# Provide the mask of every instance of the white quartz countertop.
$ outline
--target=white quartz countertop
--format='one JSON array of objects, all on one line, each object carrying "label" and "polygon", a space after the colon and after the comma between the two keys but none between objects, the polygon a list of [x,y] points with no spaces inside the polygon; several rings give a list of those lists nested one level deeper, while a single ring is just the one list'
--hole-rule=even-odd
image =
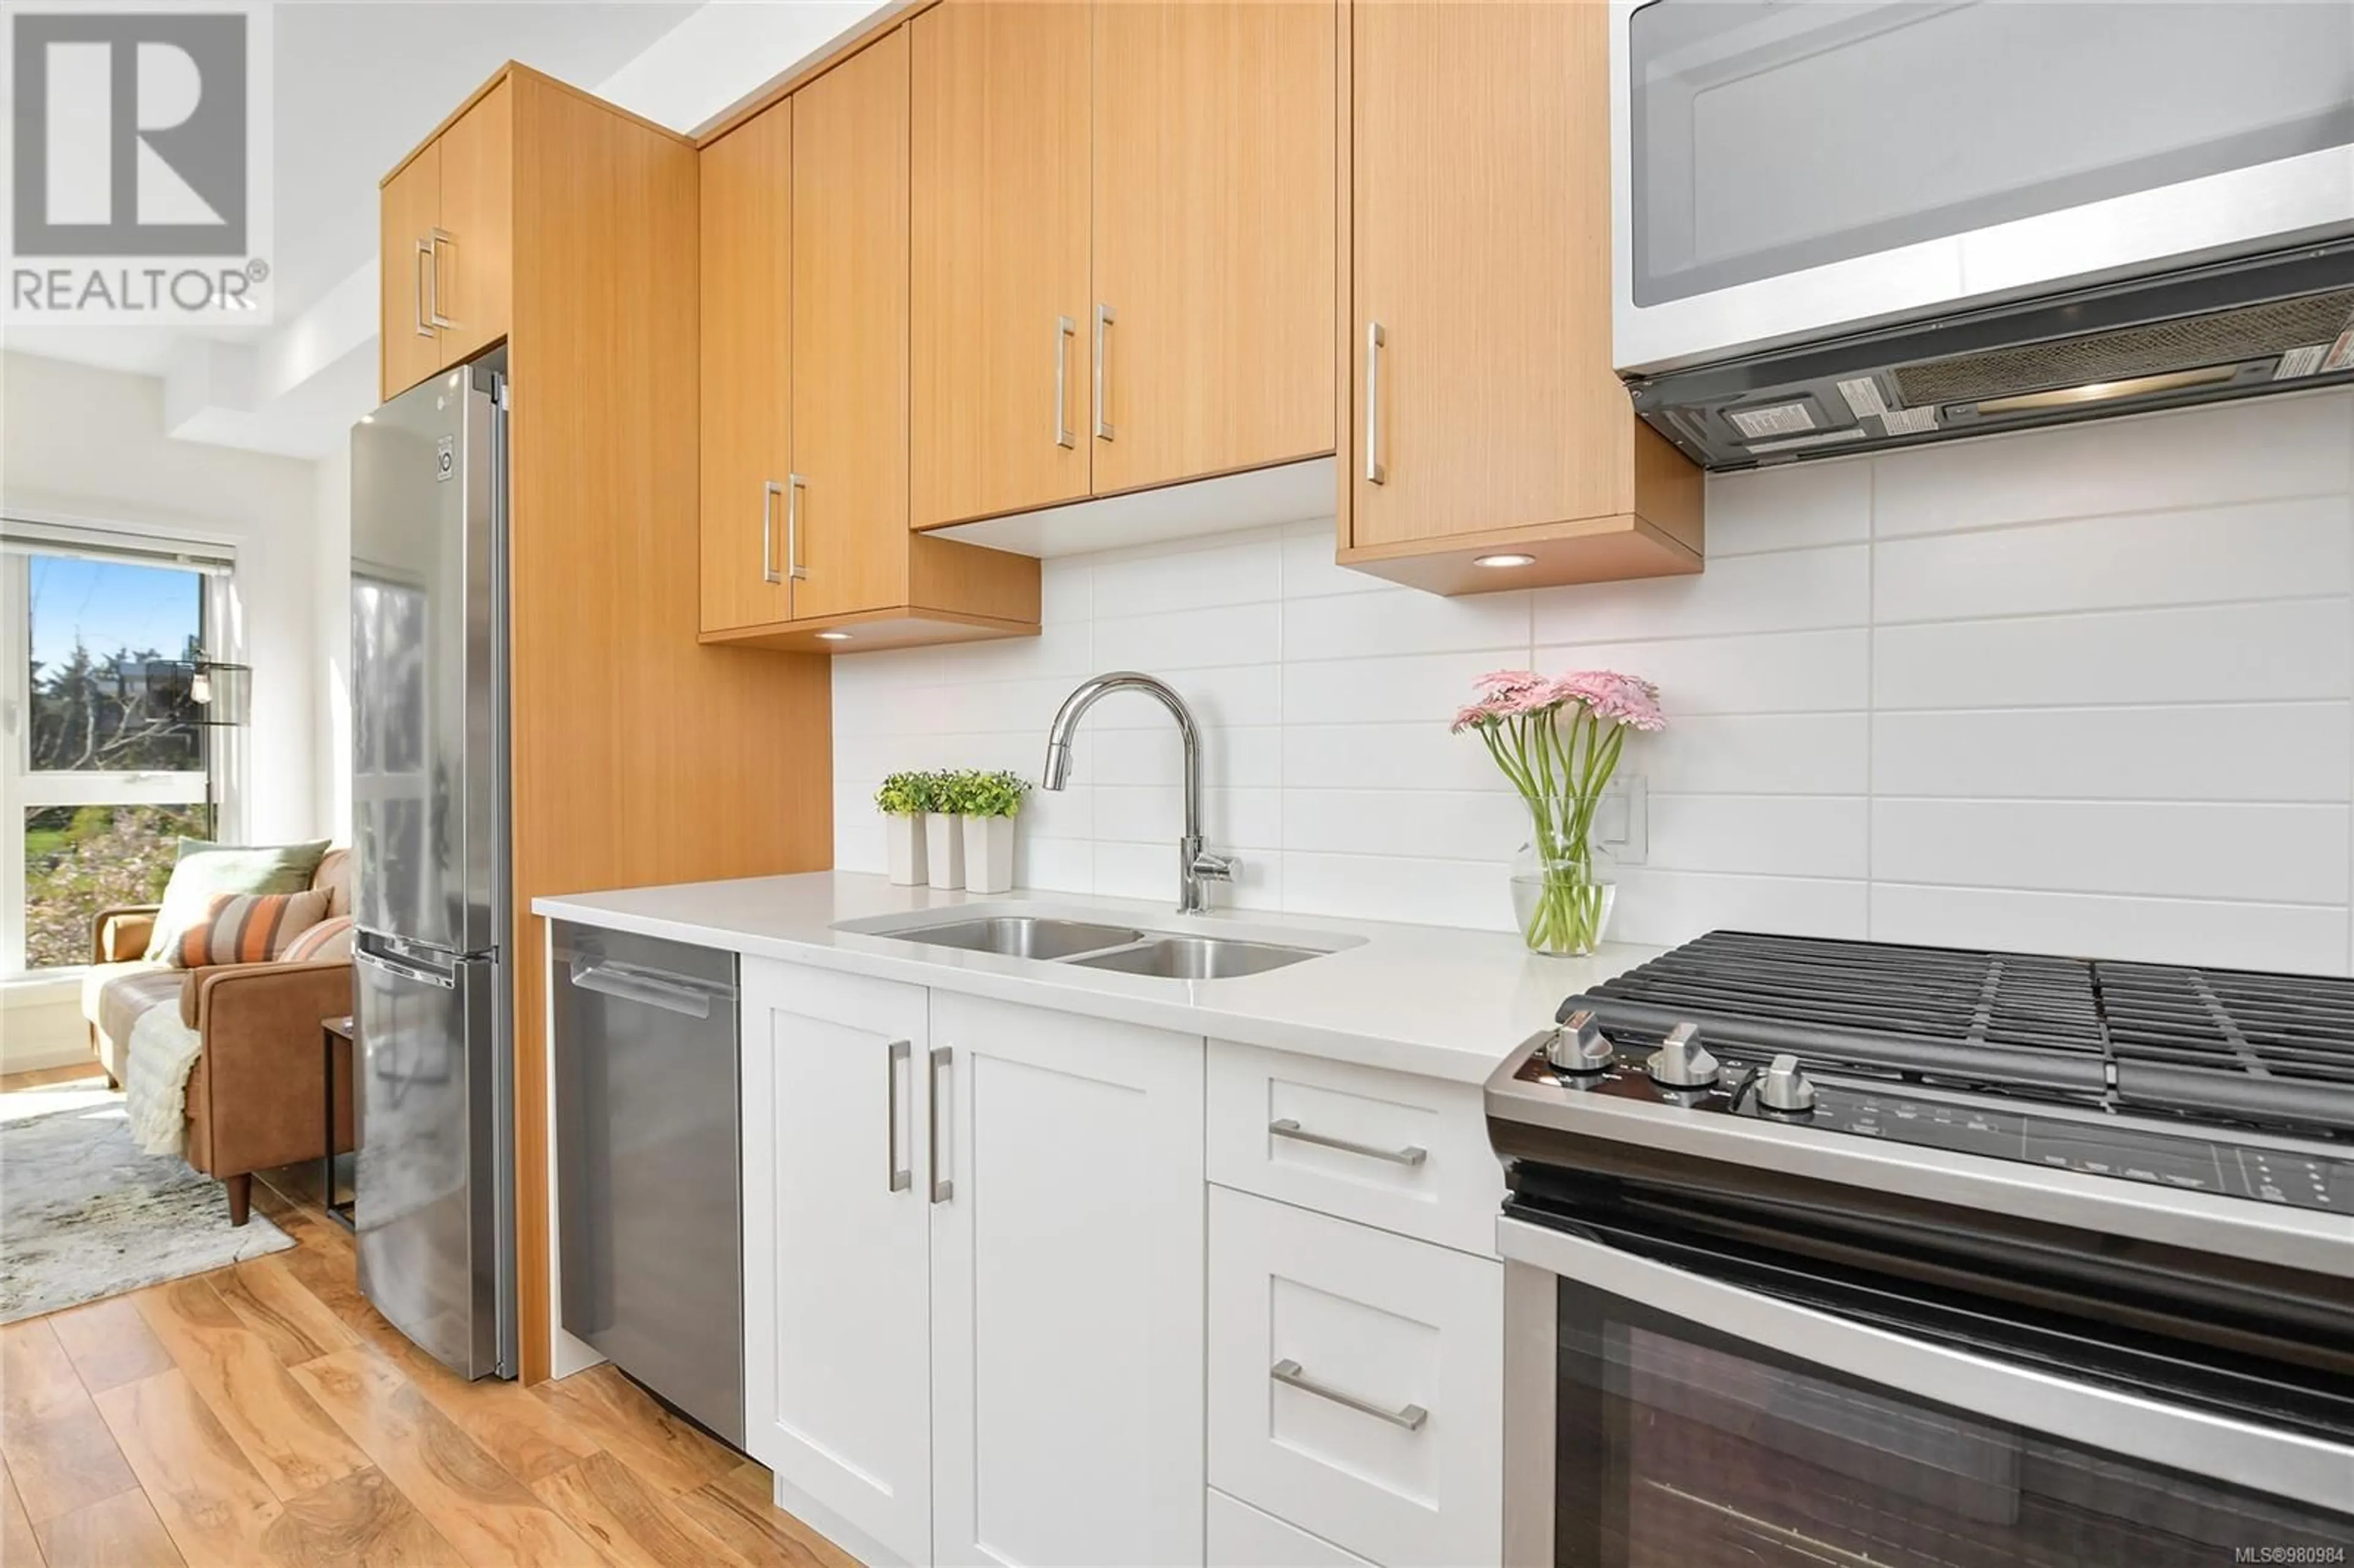
[{"label": "white quartz countertop", "polygon": [[[1644,961],[1660,949],[1614,944],[1582,960],[1531,955],[1513,934],[1241,911],[1181,917],[1163,904],[1024,890],[976,895],[893,886],[879,875],[831,872],[541,897],[532,904],[535,915],[697,945],[1456,1081],[1479,1083],[1528,1035],[1550,1025],[1561,1000]],[[1154,978],[942,948],[835,928],[842,922],[963,908],[1119,922],[1150,932],[1203,935],[1314,946],[1349,940],[1352,945],[1267,973],[1208,980]]]}]

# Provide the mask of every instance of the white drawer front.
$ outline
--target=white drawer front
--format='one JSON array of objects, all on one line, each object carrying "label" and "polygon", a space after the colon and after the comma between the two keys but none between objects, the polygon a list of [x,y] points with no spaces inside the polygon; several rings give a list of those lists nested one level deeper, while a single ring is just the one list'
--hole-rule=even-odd
[{"label": "white drawer front", "polygon": [[1497,1563],[1501,1553],[1501,1264],[1214,1187],[1209,1198],[1209,1478],[1214,1486],[1379,1563],[1467,1565]]},{"label": "white drawer front", "polygon": [[1504,1188],[1501,1165],[1489,1146],[1479,1088],[1223,1042],[1211,1043],[1208,1081],[1207,1170],[1214,1181],[1490,1256]]},{"label": "white drawer front", "polygon": [[1213,1489],[1207,1492],[1206,1520],[1207,1568],[1370,1568],[1365,1560]]}]

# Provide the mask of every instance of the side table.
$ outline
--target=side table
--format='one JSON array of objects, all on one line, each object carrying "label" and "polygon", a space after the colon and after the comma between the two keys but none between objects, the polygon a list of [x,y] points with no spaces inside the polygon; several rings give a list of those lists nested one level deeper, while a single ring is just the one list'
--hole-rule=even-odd
[{"label": "side table", "polygon": [[[356,1079],[351,1070],[355,1022],[352,1016],[322,1020],[324,1134],[323,1152],[321,1161],[322,1203],[328,1217],[347,1230],[355,1230],[354,1198],[339,1199],[338,1158],[336,1150],[337,1056],[344,1058],[345,1077]],[[355,1103],[354,1122],[356,1135],[357,1109]]]}]

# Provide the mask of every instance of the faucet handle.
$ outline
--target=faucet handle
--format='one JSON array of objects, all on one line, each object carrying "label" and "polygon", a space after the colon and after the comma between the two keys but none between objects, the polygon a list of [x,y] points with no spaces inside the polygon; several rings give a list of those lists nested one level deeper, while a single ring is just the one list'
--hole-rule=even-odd
[{"label": "faucet handle", "polygon": [[1192,871],[1196,879],[1205,881],[1233,882],[1241,868],[1242,862],[1238,856],[1224,855],[1206,851],[1197,851],[1193,861]]}]

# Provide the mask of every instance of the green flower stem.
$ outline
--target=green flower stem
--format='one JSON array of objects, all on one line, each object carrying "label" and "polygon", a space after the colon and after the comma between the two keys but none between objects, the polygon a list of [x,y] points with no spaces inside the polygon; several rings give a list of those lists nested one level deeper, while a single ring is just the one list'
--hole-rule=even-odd
[{"label": "green flower stem", "polygon": [[1476,726],[1499,768],[1520,793],[1531,814],[1533,849],[1539,860],[1537,895],[1523,921],[1523,936],[1529,948],[1538,951],[1584,953],[1598,945],[1607,911],[1608,887],[1594,876],[1591,834],[1601,797],[1615,773],[1624,746],[1625,726],[1606,720],[1580,703],[1534,713],[1505,716]]}]

